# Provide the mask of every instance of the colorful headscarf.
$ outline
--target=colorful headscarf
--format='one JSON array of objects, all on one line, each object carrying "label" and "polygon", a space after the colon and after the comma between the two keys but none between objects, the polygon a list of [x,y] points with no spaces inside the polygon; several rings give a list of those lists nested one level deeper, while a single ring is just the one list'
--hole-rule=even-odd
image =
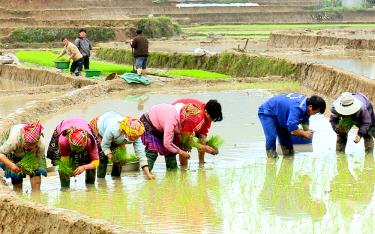
[{"label": "colorful headscarf", "polygon": [[142,136],[145,130],[144,124],[138,119],[133,117],[127,116],[121,121],[120,126],[120,131],[124,133],[125,133],[126,136],[130,137],[134,137],[134,138]]},{"label": "colorful headscarf", "polygon": [[88,139],[88,135],[87,131],[79,128],[73,127],[71,127],[68,131],[68,136],[69,144],[73,146],[82,148],[86,147]]},{"label": "colorful headscarf", "polygon": [[191,103],[190,103],[183,106],[180,112],[180,119],[182,127],[182,131],[185,132],[190,132],[188,133],[194,132],[201,128],[204,122],[204,112],[201,106]]},{"label": "colorful headscarf", "polygon": [[22,129],[22,137],[23,141],[27,144],[33,144],[38,142],[42,133],[43,127],[40,123],[39,121],[36,122],[26,123],[24,127]]}]

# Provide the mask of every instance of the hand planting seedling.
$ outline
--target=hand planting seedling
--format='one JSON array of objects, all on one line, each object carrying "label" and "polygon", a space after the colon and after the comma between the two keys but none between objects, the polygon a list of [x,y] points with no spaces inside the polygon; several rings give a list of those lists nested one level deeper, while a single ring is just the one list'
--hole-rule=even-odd
[{"label": "hand planting seedling", "polygon": [[224,143],[223,139],[219,136],[217,135],[213,135],[208,139],[207,144],[207,145],[217,150],[221,147]]},{"label": "hand planting seedling", "polygon": [[61,176],[65,177],[69,177],[73,176],[73,173],[75,169],[77,166],[75,162],[74,162],[70,157],[66,159],[61,159],[55,162],[58,167],[58,171]]},{"label": "hand planting seedling", "polygon": [[184,150],[190,152],[193,147],[196,148],[200,148],[202,146],[196,139],[196,138],[191,135],[187,134],[182,134],[181,139],[181,148]]},{"label": "hand planting seedling", "polygon": [[40,160],[36,157],[35,153],[28,151],[26,151],[24,156],[17,164],[17,166],[19,166],[23,173],[27,174],[28,175],[33,175],[35,171],[39,168],[39,164]]}]

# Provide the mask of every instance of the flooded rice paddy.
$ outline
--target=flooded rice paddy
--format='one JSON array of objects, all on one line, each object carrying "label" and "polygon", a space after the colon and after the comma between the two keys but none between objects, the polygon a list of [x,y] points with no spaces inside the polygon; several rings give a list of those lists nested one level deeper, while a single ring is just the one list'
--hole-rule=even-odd
[{"label": "flooded rice paddy", "polygon": [[356,145],[349,139],[346,155],[335,155],[335,135],[325,117],[319,116],[311,118],[311,127],[315,132],[313,143],[314,152],[305,153],[299,152],[292,158],[266,159],[263,132],[257,117],[257,107],[272,95],[266,91],[248,90],[204,93],[165,94],[148,94],[137,96],[128,96],[117,94],[99,102],[65,111],[55,115],[45,117],[46,137],[48,139],[56,125],[66,117],[81,116],[89,119],[106,111],[116,110],[124,115],[128,114],[139,116],[156,103],[169,102],[181,97],[192,97],[204,100],[215,98],[221,102],[224,110],[224,120],[219,123],[214,123],[210,133],[219,135],[224,139],[225,143],[218,156],[206,156],[207,163],[203,166],[198,164],[197,154],[194,150],[187,169],[181,169],[176,172],[166,172],[164,160],[160,156],[154,170],[157,180],[148,182],[142,173],[132,173],[117,179],[108,176],[91,186],[84,186],[84,175],[71,179],[71,190],[61,192],[57,176],[43,177],[41,194],[29,194],[30,186],[26,182],[23,197],[49,206],[74,210],[93,217],[101,218],[136,231],[158,233],[361,233],[373,233],[375,218],[374,192],[375,168],[373,157],[364,155],[363,142]]}]

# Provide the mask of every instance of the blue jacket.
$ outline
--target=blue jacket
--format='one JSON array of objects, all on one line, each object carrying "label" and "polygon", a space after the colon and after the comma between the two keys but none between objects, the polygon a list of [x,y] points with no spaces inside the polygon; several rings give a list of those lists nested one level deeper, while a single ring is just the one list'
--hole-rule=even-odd
[{"label": "blue jacket", "polygon": [[307,104],[306,106],[307,97],[303,95],[294,93],[290,93],[288,94],[283,94],[277,95],[273,97],[264,103],[259,107],[258,113],[270,116],[274,116],[277,120],[279,125],[287,129],[291,132],[298,129],[298,124],[309,124],[309,116],[307,112]]}]

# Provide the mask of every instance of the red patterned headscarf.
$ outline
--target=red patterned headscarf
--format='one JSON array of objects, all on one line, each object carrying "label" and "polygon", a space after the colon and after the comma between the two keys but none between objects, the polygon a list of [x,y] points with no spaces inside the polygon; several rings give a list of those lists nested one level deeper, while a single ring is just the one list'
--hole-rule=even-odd
[{"label": "red patterned headscarf", "polygon": [[73,146],[80,147],[86,147],[88,139],[88,135],[87,131],[75,127],[71,127],[68,131],[68,136],[69,144]]},{"label": "red patterned headscarf", "polygon": [[26,123],[22,129],[22,137],[23,141],[27,144],[33,144],[38,142],[42,133],[43,127],[40,123],[39,121],[37,122]]},{"label": "red patterned headscarf", "polygon": [[183,106],[180,112],[180,119],[182,128],[182,132],[185,132],[192,133],[200,129],[204,122],[204,111],[201,106],[191,103],[190,103]]}]

